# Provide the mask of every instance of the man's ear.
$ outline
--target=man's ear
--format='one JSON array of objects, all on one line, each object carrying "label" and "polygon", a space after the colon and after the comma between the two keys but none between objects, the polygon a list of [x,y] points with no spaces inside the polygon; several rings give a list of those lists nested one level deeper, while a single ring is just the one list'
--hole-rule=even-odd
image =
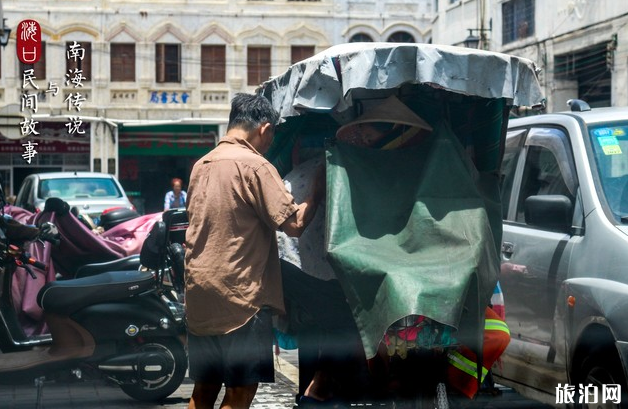
[{"label": "man's ear", "polygon": [[273,126],[271,123],[267,122],[266,122],[261,125],[260,126],[260,134],[264,134],[263,135],[267,132],[272,131]]}]

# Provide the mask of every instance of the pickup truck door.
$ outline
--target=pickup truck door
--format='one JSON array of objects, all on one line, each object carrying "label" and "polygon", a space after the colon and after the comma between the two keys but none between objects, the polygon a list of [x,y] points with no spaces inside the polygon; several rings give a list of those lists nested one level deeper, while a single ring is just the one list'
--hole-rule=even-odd
[{"label": "pickup truck door", "polygon": [[[577,189],[572,151],[564,129],[534,127],[509,132],[502,171],[502,195],[504,222],[500,283],[504,294],[507,322],[511,332],[511,342],[503,358],[504,363],[501,375],[505,378],[553,394],[559,382],[566,383],[565,364],[557,359],[554,320],[559,284],[566,275],[571,251],[570,230]],[[534,224],[526,213],[526,200],[530,196],[554,195],[567,203],[565,197],[571,202],[571,217],[566,228]]]}]

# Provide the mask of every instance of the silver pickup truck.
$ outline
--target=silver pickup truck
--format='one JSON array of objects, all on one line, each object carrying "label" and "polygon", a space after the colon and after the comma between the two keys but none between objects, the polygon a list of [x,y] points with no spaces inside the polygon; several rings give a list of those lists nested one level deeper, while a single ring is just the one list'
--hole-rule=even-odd
[{"label": "silver pickup truck", "polygon": [[628,365],[628,108],[608,108],[590,109],[584,101],[570,100],[571,111],[510,120],[504,159],[501,170],[503,220],[502,262],[500,279],[505,299],[507,322],[511,331],[511,343],[494,372],[498,382],[512,387],[525,396],[558,406],[581,408],[627,407],[628,403],[627,369]]}]

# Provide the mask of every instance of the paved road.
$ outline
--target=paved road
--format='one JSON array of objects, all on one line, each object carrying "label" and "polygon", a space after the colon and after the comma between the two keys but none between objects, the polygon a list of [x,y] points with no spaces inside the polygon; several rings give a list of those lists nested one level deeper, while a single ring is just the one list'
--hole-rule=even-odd
[{"label": "paved road", "polygon": [[[42,407],[46,409],[115,409],[120,408],[165,409],[186,409],[193,385],[191,379],[187,378],[176,392],[160,404],[138,402],[128,397],[115,385],[104,381],[73,382],[60,384],[56,383],[44,384]],[[292,409],[294,405],[294,397],[297,391],[298,373],[296,351],[282,351],[276,361],[276,384],[261,384],[253,404],[254,409]],[[451,400],[451,409],[551,409],[550,406],[540,404],[523,398],[510,389],[500,386],[501,395],[496,397],[485,395],[479,396],[473,400],[459,398]],[[0,386],[0,409],[34,409],[37,401],[35,385],[24,385],[22,386]],[[392,408],[384,404],[357,405],[351,407]]]},{"label": "paved road", "polygon": [[[136,401],[124,394],[115,384],[105,381],[80,381],[60,384],[51,382],[44,385],[43,391],[42,408],[47,409],[115,409],[119,408],[154,409],[158,408],[179,409],[187,408],[193,387],[192,381],[187,377],[178,390],[163,402],[159,404],[145,403]],[[287,351],[279,356],[276,363],[276,384],[261,384],[252,407],[257,408],[287,409],[293,407],[297,390],[298,368],[286,360],[296,361],[296,352]],[[7,386],[0,385],[0,409],[35,409],[37,400],[37,393],[34,385]],[[294,355],[293,359],[287,355]]]}]

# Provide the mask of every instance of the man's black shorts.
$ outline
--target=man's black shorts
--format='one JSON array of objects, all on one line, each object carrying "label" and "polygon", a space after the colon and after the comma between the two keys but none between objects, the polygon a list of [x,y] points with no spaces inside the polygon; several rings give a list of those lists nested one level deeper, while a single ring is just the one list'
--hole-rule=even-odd
[{"label": "man's black shorts", "polygon": [[243,326],[228,334],[212,336],[198,336],[188,333],[189,369],[189,376],[193,381],[214,384],[224,384],[228,387],[244,386],[259,383],[274,382],[274,372],[272,342],[272,319],[270,310],[262,309]]}]

